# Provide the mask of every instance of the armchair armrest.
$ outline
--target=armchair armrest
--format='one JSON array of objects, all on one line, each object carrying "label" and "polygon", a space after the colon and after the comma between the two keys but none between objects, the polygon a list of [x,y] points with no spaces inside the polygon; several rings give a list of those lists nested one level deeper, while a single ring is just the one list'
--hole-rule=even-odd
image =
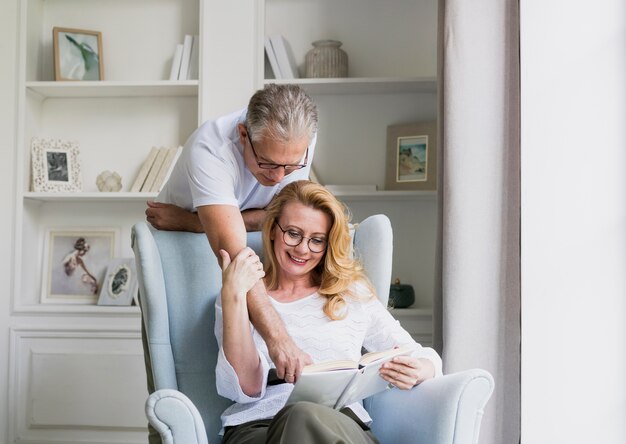
[{"label": "armchair armrest", "polygon": [[205,427],[202,419],[197,409],[190,399],[182,393],[178,391],[170,389],[162,389],[151,394],[148,398],[145,405],[145,412],[150,424],[160,433],[163,444],[208,444]]},{"label": "armchair armrest", "polygon": [[411,390],[392,389],[366,399],[364,405],[373,419],[372,430],[382,443],[469,444],[478,443],[478,436],[484,408],[494,388],[493,377],[486,371],[479,369],[473,369],[428,380]]}]

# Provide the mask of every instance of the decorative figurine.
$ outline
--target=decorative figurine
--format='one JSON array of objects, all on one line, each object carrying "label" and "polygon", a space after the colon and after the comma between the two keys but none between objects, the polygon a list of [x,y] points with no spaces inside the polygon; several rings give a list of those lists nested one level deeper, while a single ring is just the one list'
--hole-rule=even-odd
[{"label": "decorative figurine", "polygon": [[96,181],[96,184],[100,192],[117,192],[121,190],[122,186],[121,176],[116,172],[111,172],[107,170],[99,174]]}]

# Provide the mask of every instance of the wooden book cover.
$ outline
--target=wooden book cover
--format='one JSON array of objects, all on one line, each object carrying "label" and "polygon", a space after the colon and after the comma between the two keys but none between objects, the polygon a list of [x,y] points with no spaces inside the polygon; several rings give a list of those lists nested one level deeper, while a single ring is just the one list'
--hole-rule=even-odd
[{"label": "wooden book cover", "polygon": [[164,178],[162,182],[161,187],[158,191],[159,193],[163,187],[168,181],[177,162],[181,154],[182,154],[183,146],[178,146],[176,149],[174,157]]},{"label": "wooden book cover", "polygon": [[166,182],[177,159],[179,153],[179,149],[182,149],[182,147],[171,147],[166,149],[166,156],[160,168],[156,178],[152,187],[150,191],[155,192],[160,192]]},{"label": "wooden book cover", "polygon": [[144,184],[150,170],[158,153],[158,148],[152,146],[152,148],[144,162],[141,167],[137,176],[130,189],[130,192],[139,192]]},{"label": "wooden book cover", "polygon": [[145,181],[140,191],[145,192],[150,192],[155,181],[162,164],[167,154],[167,148],[162,147],[158,149],[157,155]]}]

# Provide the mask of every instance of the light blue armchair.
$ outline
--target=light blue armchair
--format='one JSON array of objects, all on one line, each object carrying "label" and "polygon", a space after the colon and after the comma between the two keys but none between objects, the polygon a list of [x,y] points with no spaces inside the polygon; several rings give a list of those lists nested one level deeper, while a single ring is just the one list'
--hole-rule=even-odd
[{"label": "light blue armchair", "polygon": [[[220,414],[231,402],[216,394],[215,369],[218,348],[214,333],[214,301],[221,288],[221,270],[204,234],[161,231],[152,230],[145,222],[133,226],[132,234],[138,274],[141,306],[156,391],[149,396],[146,405],[146,416],[166,444],[219,444]],[[477,442],[483,409],[493,389],[493,380],[490,374],[482,370],[469,370],[429,380],[410,391],[389,390],[365,400],[364,404],[373,419],[372,429],[382,443],[468,444]],[[371,216],[354,228],[354,251],[359,256],[383,303],[387,303],[391,273],[392,231],[387,216]],[[248,233],[248,245],[261,254],[262,246],[260,233]]]}]

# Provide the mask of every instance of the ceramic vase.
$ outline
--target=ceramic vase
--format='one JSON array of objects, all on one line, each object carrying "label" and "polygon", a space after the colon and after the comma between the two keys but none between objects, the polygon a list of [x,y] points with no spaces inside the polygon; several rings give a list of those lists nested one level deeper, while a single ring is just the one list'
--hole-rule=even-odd
[{"label": "ceramic vase", "polygon": [[313,48],[307,52],[305,59],[305,76],[308,78],[325,78],[348,77],[348,56],[346,52],[340,48],[342,42],[334,40],[320,40],[312,43]]}]

